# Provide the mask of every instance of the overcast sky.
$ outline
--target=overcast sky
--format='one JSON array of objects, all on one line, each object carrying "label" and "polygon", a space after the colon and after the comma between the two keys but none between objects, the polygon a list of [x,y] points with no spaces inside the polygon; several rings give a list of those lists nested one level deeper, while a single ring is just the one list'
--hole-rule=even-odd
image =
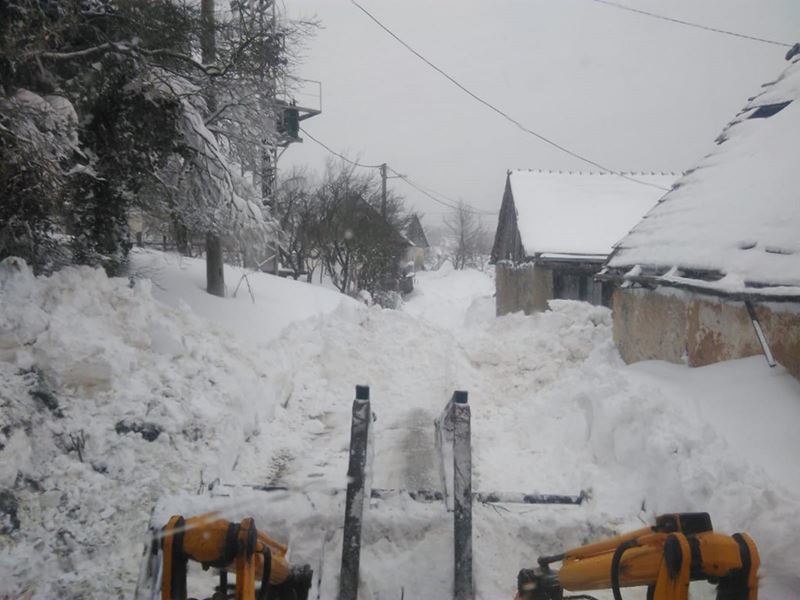
[{"label": "overcast sky", "polygon": [[[720,35],[630,13],[588,0],[358,0],[390,29],[467,87],[534,130],[606,166],[623,171],[681,171],[708,152],[718,132],[761,86],[783,70],[786,48]],[[323,27],[305,50],[305,62],[296,70],[299,76],[322,81],[324,113],[303,123],[310,133],[338,151],[371,164],[381,162],[452,199],[461,198],[474,207],[495,211],[499,208],[507,169],[593,169],[524,133],[473,100],[408,52],[348,0],[284,0],[289,16],[317,16]],[[789,43],[800,40],[800,0],[618,0],[627,5],[689,21]],[[305,165],[321,171],[328,153],[308,139],[287,149],[279,166]],[[424,211],[428,225],[438,223],[445,209],[396,179],[389,184],[406,198],[409,208]]]}]

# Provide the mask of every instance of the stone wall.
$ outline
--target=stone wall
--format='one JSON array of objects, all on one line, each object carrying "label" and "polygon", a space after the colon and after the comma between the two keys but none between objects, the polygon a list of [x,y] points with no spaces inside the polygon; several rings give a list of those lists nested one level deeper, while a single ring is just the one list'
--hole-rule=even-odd
[{"label": "stone wall", "polygon": [[[695,293],[636,289],[617,289],[614,294],[613,306],[614,340],[624,360],[628,363],[651,359],[658,359],[698,366],[744,357],[763,354],[745,306],[742,302],[734,302]],[[773,303],[755,305],[756,313],[767,340],[776,360],[800,380],[800,304]]]},{"label": "stone wall", "polygon": [[496,267],[495,273],[496,283],[496,315],[501,316],[509,313],[522,311],[526,314],[547,310],[547,301],[553,298],[553,276],[551,270],[543,267],[530,264],[515,266],[505,262],[499,262]]}]

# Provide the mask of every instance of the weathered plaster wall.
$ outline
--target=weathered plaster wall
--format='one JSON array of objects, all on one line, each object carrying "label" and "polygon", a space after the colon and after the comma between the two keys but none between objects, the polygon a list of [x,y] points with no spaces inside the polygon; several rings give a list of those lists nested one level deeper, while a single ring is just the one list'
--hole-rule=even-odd
[{"label": "weathered plaster wall", "polygon": [[501,316],[509,313],[522,311],[526,314],[547,310],[547,301],[553,298],[553,279],[551,270],[541,267],[528,264],[519,266],[515,266],[502,262],[497,265],[495,273],[496,285],[496,315]]},{"label": "weathered plaster wall", "polygon": [[677,363],[685,362],[686,346],[687,316],[684,301],[678,297],[653,293],[642,290],[617,289],[614,293],[612,305],[613,315],[613,337],[622,357],[628,363],[653,359],[659,359]]},{"label": "weathered plaster wall", "polygon": [[[637,289],[619,289],[615,292],[613,306],[614,340],[624,360],[628,363],[651,359],[660,359],[672,362],[685,362],[692,366],[701,366],[732,359],[763,354],[744,303],[726,301],[719,298],[692,293],[648,291]],[[756,304],[756,312],[775,359],[800,380],[800,304]]]}]

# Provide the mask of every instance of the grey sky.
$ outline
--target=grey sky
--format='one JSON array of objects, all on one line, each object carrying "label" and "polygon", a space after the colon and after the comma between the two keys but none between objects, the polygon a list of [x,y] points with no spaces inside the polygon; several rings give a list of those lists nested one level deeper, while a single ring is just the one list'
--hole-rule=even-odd
[{"label": "grey sky", "polygon": [[[529,127],[590,158],[617,170],[685,170],[708,151],[717,133],[763,84],[781,73],[786,49],[693,29],[633,14],[586,0],[358,0],[404,40],[465,85]],[[382,31],[348,0],[284,0],[290,16],[317,16],[324,27],[309,45],[298,75],[323,81],[323,114],[303,123],[309,132],[336,150],[369,163],[384,163],[453,199],[461,198],[479,209],[498,210],[507,168],[586,169],[590,167],[545,145],[466,96]],[[795,0],[619,0],[623,4],[703,24],[791,43],[800,40],[800,2]],[[321,171],[328,153],[310,139],[287,150],[279,166],[306,165]],[[429,225],[438,222],[444,209],[396,179],[390,185],[406,197],[408,206],[425,212]]]}]

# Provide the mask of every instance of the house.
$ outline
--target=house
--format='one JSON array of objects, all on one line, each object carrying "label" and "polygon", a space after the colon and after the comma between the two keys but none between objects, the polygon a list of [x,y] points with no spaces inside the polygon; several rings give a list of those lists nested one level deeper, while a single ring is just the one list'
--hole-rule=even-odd
[{"label": "house", "polygon": [[691,169],[617,246],[602,277],[622,283],[614,293],[613,309],[614,337],[623,358],[628,362],[650,359],[660,359],[697,366],[763,353],[770,354],[800,379],[800,174],[796,154],[800,123],[800,54],[789,52],[790,66],[774,81],[766,85],[722,131],[712,152]]},{"label": "house", "polygon": [[415,271],[420,271],[425,269],[425,259],[429,244],[423,228],[418,214],[412,213],[409,223],[406,229],[406,237],[413,245],[408,248],[407,253],[407,262],[413,262]]},{"label": "house", "polygon": [[518,170],[508,172],[492,253],[492,261],[496,266],[496,310],[498,315],[520,311],[527,313],[546,310],[548,301],[555,298],[584,300],[597,304],[610,305],[612,284],[594,279],[611,252],[614,244],[626,234],[670,187],[676,175],[664,173],[658,174],[629,173],[622,176],[604,173]]}]

